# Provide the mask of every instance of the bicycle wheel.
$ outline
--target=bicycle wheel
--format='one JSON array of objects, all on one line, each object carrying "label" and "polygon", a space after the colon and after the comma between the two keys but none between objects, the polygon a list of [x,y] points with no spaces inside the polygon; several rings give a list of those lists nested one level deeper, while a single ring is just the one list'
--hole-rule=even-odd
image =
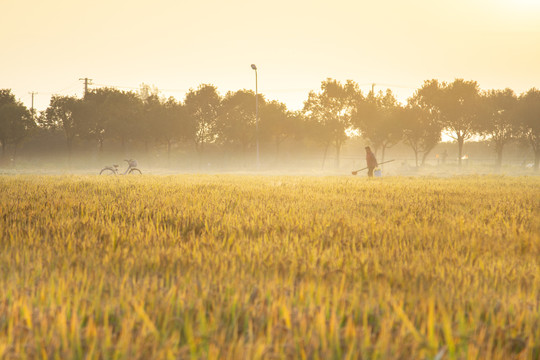
[{"label": "bicycle wheel", "polygon": [[139,169],[135,168],[134,168],[130,169],[130,170],[128,174],[137,175],[142,175],[142,173]]},{"label": "bicycle wheel", "polygon": [[116,175],[116,173],[113,169],[109,168],[104,168],[100,171],[100,175]]}]

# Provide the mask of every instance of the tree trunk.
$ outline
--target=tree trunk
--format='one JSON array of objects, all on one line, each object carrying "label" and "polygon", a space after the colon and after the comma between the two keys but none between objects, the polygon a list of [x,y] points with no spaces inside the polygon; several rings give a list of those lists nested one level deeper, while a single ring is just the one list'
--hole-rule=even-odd
[{"label": "tree trunk", "polygon": [[328,142],[325,147],[323,158],[321,169],[322,171],[324,168],[325,162],[327,155],[328,148],[330,144]]},{"label": "tree trunk", "polygon": [[535,137],[533,134],[529,139],[533,152],[535,156],[534,163],[534,170],[537,171],[539,170],[540,162],[540,141],[538,141],[538,137]]},{"label": "tree trunk", "polygon": [[335,168],[338,169],[339,169],[340,161],[340,157],[341,143],[337,141],[336,142],[335,144],[336,148],[336,153]]},{"label": "tree trunk", "polygon": [[415,166],[418,167],[418,150],[414,149],[415,155]]},{"label": "tree trunk", "polygon": [[458,145],[458,165],[461,169],[462,163],[462,152],[463,148],[464,140],[463,136],[460,134],[459,133],[457,137]]},{"label": "tree trunk", "polygon": [[170,156],[171,144],[171,140],[169,139],[167,139],[167,154],[168,164],[170,167]]},{"label": "tree trunk", "polygon": [[[433,146],[428,146],[424,147],[424,151],[422,159],[421,166],[424,166],[425,162],[425,161],[427,157],[435,147],[437,145],[431,145]],[[446,157],[443,155],[442,163],[444,164],[445,160]],[[439,165],[439,162],[436,164]]]},{"label": "tree trunk", "polygon": [[203,148],[203,144],[204,143],[195,141],[195,149],[197,154],[198,160],[198,168],[200,169],[202,165]]},{"label": "tree trunk", "polygon": [[[242,147],[242,153],[243,165],[241,166],[246,167],[247,165],[247,152],[248,144],[244,144],[243,142]],[[258,165],[256,162],[256,166]]]},{"label": "tree trunk", "polygon": [[101,161],[103,158],[103,144],[104,140],[101,138],[97,138],[98,144],[98,152],[96,156],[99,161]]},{"label": "tree trunk", "polygon": [[19,143],[17,140],[14,144],[13,155],[13,160],[15,161],[17,154],[18,147]]},{"label": "tree trunk", "polygon": [[430,152],[431,151],[425,151],[423,154],[421,162],[421,166],[424,166],[425,165],[425,161]]},{"label": "tree trunk", "polygon": [[73,144],[73,140],[71,137],[67,137],[69,138],[66,138],[68,153],[68,164],[71,168],[72,152]]},{"label": "tree trunk", "polygon": [[501,143],[497,143],[496,146],[497,158],[497,162],[496,164],[497,168],[501,168],[502,164],[503,150],[503,144]]},{"label": "tree trunk", "polygon": [[384,144],[382,146],[382,150],[381,161],[379,162],[384,162],[385,155],[385,151],[387,146],[388,145]]}]

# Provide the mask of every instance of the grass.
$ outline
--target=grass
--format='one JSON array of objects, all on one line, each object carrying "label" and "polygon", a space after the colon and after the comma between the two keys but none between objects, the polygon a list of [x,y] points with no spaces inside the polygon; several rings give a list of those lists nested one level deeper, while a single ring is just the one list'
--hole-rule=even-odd
[{"label": "grass", "polygon": [[370,359],[540,359],[540,177],[387,178],[381,181],[349,177],[274,177],[207,175],[120,177],[0,176],[0,353],[2,358],[61,358],[162,359],[185,358],[233,359],[243,358]]}]

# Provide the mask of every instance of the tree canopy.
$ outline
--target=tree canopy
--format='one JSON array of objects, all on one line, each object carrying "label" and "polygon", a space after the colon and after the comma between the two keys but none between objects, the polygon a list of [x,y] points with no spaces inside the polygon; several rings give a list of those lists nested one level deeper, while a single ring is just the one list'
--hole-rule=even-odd
[{"label": "tree canopy", "polygon": [[356,103],[362,95],[357,84],[351,80],[348,80],[344,83],[329,78],[321,83],[321,91],[317,93],[313,91],[309,93],[307,101],[304,104],[304,114],[313,122],[319,124],[320,128],[324,135],[324,140],[326,148],[331,144],[335,145],[336,153],[336,167],[339,167],[340,152],[341,148],[348,137],[347,130],[351,128],[352,124],[352,114]]},{"label": "tree canopy", "polygon": [[0,142],[2,146],[2,158],[5,157],[8,144],[12,144],[14,149],[13,154],[15,156],[18,145],[28,136],[30,131],[34,128],[35,124],[32,118],[32,115],[28,109],[19,101],[15,97],[9,89],[0,89]]},{"label": "tree canopy", "polygon": [[[352,136],[358,136],[376,151],[383,151],[380,160],[384,161],[385,151],[400,142],[410,147],[414,154],[416,166],[424,165],[428,155],[441,140],[441,133],[452,137],[458,145],[458,161],[461,165],[464,144],[478,134],[492,143],[497,155],[497,165],[501,166],[503,150],[509,142],[520,139],[532,149],[535,159],[534,167],[539,169],[540,91],[534,88],[518,96],[510,89],[481,91],[477,82],[457,79],[449,83],[434,79],[427,81],[402,105],[391,90],[371,92],[364,96],[355,82],[351,80],[343,82],[329,78],[321,82],[320,90],[310,92],[301,111],[290,111],[286,105],[276,100],[268,100],[259,93],[257,100],[252,90],[230,91],[222,97],[214,85],[204,84],[188,91],[183,100],[161,97],[158,88],[143,84],[138,91],[123,91],[113,88],[91,88],[83,97],[52,95],[47,109],[36,118],[40,132],[48,130],[63,134],[67,153],[71,156],[74,147],[83,142],[96,143],[101,155],[105,142],[126,151],[126,146],[139,143],[148,151],[149,146],[165,147],[169,160],[173,149],[191,145],[200,158],[207,147],[222,152],[241,152],[245,154],[254,150],[254,144],[260,142],[266,153],[265,158],[274,156],[277,161],[283,143],[295,143],[298,149],[302,146],[324,150],[323,168],[329,148],[335,149],[336,167],[339,167],[342,147]],[[8,89],[0,90],[0,140],[3,156],[8,146],[12,146],[14,153],[23,139],[28,138],[36,125],[29,111]],[[257,102],[259,117],[257,129]]]}]

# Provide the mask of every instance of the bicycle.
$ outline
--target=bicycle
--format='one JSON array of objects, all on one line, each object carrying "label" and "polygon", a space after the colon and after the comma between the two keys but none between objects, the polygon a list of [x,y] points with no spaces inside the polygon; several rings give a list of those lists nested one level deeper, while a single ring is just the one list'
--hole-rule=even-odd
[{"label": "bicycle", "polygon": [[119,165],[115,164],[111,166],[107,166],[102,169],[101,168],[100,175],[124,175],[128,174],[137,175],[141,175],[142,173],[140,169],[136,168],[138,164],[136,160],[131,159],[127,160],[125,159],[124,161],[128,162],[128,166],[126,170],[122,173],[119,173],[118,170]]}]

